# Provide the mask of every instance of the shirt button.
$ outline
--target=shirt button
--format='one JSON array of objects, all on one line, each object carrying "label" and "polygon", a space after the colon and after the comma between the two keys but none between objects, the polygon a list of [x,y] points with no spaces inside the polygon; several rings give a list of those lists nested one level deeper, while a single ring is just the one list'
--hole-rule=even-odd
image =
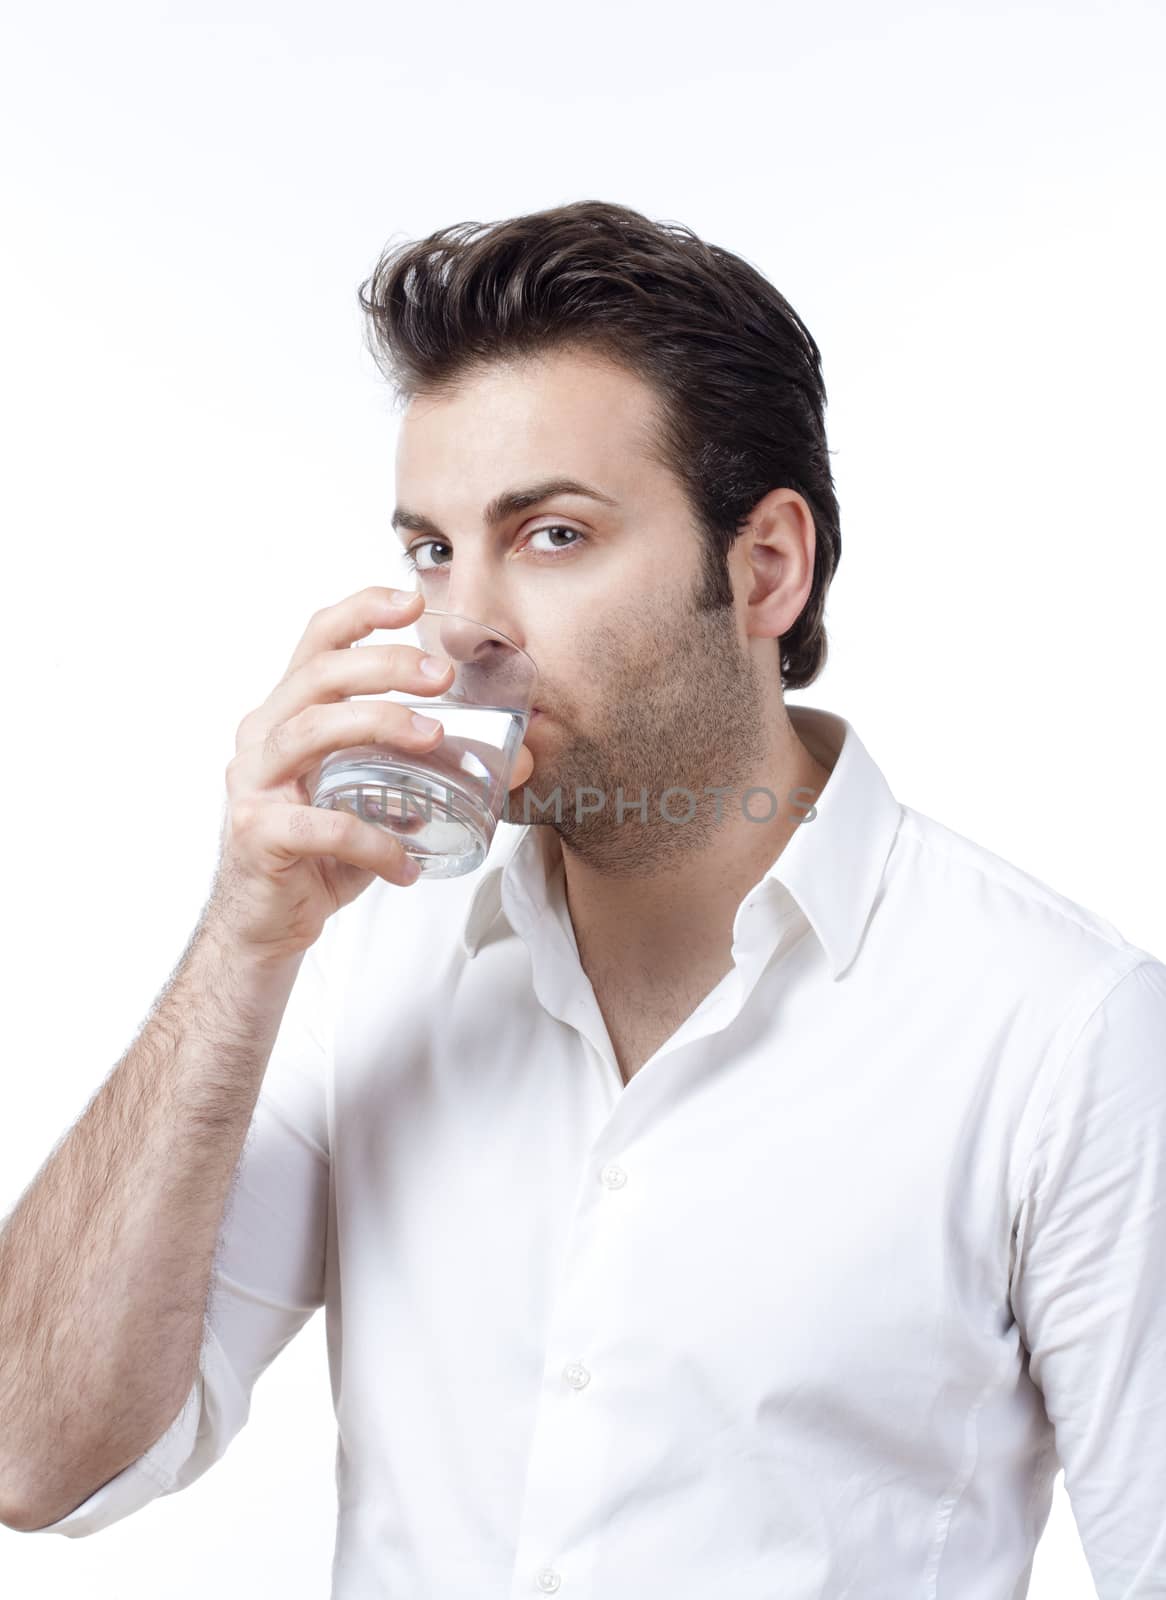
[{"label": "shirt button", "polygon": [[574,1389],[582,1389],[590,1380],[590,1375],[586,1368],[579,1364],[571,1364],[564,1368],[563,1377]]},{"label": "shirt button", "polygon": [[612,1164],[605,1167],[601,1174],[601,1181],[610,1189],[616,1189],[622,1187],[627,1181],[627,1173],[617,1164]]},{"label": "shirt button", "polygon": [[559,1589],[561,1581],[559,1574],[552,1569],[545,1568],[539,1571],[536,1581],[539,1589],[545,1593],[553,1593]]}]

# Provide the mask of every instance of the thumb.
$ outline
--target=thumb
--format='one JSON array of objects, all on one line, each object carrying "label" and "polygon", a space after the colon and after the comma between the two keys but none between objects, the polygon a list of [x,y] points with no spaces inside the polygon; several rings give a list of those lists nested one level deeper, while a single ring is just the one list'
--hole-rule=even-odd
[{"label": "thumb", "polygon": [[533,770],[534,764],[533,754],[527,745],[523,743],[516,758],[509,784],[510,789],[520,786],[528,780]]}]

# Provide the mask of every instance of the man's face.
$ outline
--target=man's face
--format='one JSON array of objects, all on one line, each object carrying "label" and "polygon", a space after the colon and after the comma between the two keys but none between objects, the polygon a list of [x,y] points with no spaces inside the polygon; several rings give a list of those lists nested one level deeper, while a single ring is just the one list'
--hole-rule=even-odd
[{"label": "man's face", "polygon": [[[473,618],[503,632],[532,657],[540,673],[534,703],[542,709],[525,736],[535,764],[527,783],[510,791],[509,820],[552,823],[566,843],[612,870],[641,871],[708,837],[716,805],[701,789],[747,782],[765,753],[762,692],[749,655],[739,603],[713,610],[699,608],[702,544],[678,481],[645,453],[655,396],[634,374],[593,356],[559,354],[522,365],[496,367],[462,384],[453,399],[412,401],[402,418],[396,464],[398,511],[425,516],[441,533],[398,525],[400,544],[415,558],[417,582],[427,604]],[[611,504],[563,491],[488,527],[484,509],[498,495],[552,478],[570,478],[599,491]],[[699,809],[686,825],[660,820],[659,796],[674,786],[693,792]],[[576,794],[586,787],[603,791],[603,809],[576,819]],[[626,805],[621,823],[616,803],[619,788],[626,802],[648,795],[647,825]],[[683,795],[664,801],[664,810],[681,818],[691,809]],[[562,818],[537,806],[559,787]]]}]

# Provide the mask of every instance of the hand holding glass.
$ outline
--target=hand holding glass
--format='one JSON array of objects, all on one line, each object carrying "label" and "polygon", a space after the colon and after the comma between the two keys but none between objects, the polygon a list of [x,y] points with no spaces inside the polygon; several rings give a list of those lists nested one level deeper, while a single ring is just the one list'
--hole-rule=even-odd
[{"label": "hand holding glass", "polygon": [[485,859],[509,792],[510,778],[530,720],[538,674],[532,659],[505,635],[475,620],[427,607],[411,625],[391,630],[378,629],[351,648],[385,644],[385,634],[452,662],[454,680],[440,696],[421,699],[404,690],[347,698],[391,700],[440,721],[445,732],[434,747],[424,753],[382,744],[366,744],[335,751],[323,760],[312,795],[313,806],[347,810],[395,835],[426,877],[451,877],[474,871]]}]

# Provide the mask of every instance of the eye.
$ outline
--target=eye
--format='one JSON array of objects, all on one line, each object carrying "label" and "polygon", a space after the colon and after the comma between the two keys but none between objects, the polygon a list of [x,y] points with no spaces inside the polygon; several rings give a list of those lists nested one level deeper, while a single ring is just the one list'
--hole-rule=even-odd
[{"label": "eye", "polygon": [[[566,544],[553,544],[549,550],[536,550],[535,554],[557,559],[560,552],[565,554],[579,544],[586,542],[586,536],[581,531],[567,525],[548,525],[537,529],[529,536],[527,543],[532,544],[534,539],[543,534],[560,535],[570,535],[572,543]],[[420,552],[444,549],[448,552],[451,548],[446,542],[432,539],[427,539],[414,544],[403,555],[403,560],[410,571],[425,573],[434,571],[449,564],[448,560],[420,562],[417,558]]]},{"label": "eye", "polygon": [[405,564],[410,571],[428,572],[434,570],[432,565],[419,563],[416,558],[417,553],[428,549],[433,546],[448,549],[448,545],[436,540],[426,540],[414,545],[407,551],[403,553],[403,559]]},{"label": "eye", "polygon": [[[565,525],[549,525],[535,530],[531,535],[528,542],[532,543],[534,539],[543,534],[572,534],[574,543],[583,542],[585,537],[580,531]],[[552,545],[550,551],[545,553],[554,554],[559,550],[573,549],[573,545]]]}]

